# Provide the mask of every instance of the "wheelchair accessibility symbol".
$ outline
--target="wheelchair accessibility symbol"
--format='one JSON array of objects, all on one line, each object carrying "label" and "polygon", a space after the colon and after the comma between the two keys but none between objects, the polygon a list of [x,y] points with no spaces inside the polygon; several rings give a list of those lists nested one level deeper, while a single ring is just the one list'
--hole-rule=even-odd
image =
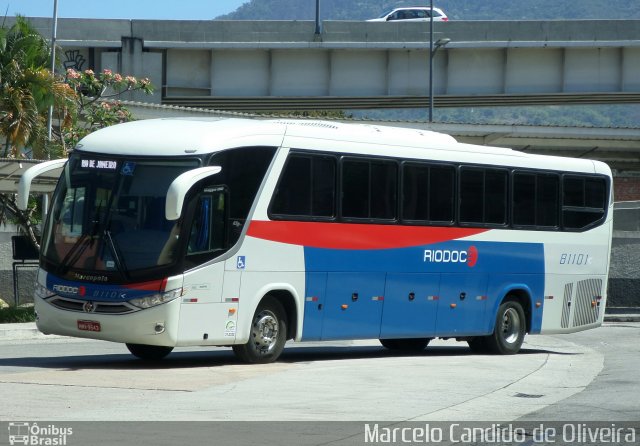
[{"label": "wheelchair accessibility symbol", "polygon": [[245,260],[245,256],[238,256],[237,259],[237,269],[245,269],[246,264]]}]

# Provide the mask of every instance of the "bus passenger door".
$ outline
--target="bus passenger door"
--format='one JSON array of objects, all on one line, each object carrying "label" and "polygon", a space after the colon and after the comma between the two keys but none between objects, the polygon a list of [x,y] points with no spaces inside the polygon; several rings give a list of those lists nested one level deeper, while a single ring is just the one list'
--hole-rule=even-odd
[{"label": "bus passenger door", "polygon": [[404,273],[400,274],[387,274],[386,286],[380,335],[380,339],[429,337],[435,335],[436,321],[439,300],[440,274],[419,274]]},{"label": "bus passenger door", "polygon": [[483,329],[488,325],[484,322],[487,298],[488,274],[452,274],[442,273],[440,287],[440,300],[437,314],[436,331],[438,336],[460,336],[484,334]]},{"label": "bus passenger door", "polygon": [[384,300],[385,274],[380,272],[374,273],[361,272],[355,273],[343,273],[334,272],[328,273],[325,300],[323,308],[324,315],[322,325],[322,339],[377,339],[380,331],[382,308]]},{"label": "bus passenger door", "polygon": [[220,339],[224,333],[224,326],[226,319],[226,314],[222,314],[220,310],[223,293],[223,283],[228,289],[230,283],[234,282],[231,277],[225,277],[224,262],[220,262],[215,264],[189,272],[184,275],[184,295],[182,299],[180,314],[179,339],[179,344],[199,343],[203,345],[208,344],[208,340]]}]

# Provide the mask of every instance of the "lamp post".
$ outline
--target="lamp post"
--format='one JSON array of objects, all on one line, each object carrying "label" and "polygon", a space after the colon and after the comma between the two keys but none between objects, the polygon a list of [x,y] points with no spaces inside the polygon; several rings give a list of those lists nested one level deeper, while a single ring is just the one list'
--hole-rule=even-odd
[{"label": "lamp post", "polygon": [[320,0],[316,0],[315,24],[315,35],[320,35],[322,31],[321,30],[320,9]]},{"label": "lamp post", "polygon": [[[55,49],[57,33],[57,20],[58,4],[58,0],[54,0],[53,19],[52,27],[51,48],[51,70],[52,76],[55,76]],[[47,127],[48,135],[48,141],[50,145],[52,136],[53,105],[52,103],[49,108],[48,115]],[[47,150],[47,159],[50,159],[49,147]]]},{"label": "lamp post", "polygon": [[450,42],[450,38],[440,38],[434,45],[433,38],[433,0],[430,0],[430,14],[429,53],[429,107],[428,121],[429,123],[433,122],[434,95],[433,86],[433,62],[435,54],[439,48],[444,46]]}]

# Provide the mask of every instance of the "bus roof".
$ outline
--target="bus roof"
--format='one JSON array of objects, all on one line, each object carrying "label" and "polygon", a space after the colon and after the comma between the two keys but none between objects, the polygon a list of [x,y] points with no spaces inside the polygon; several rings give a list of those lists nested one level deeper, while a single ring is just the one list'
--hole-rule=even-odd
[{"label": "bus roof", "polygon": [[457,161],[470,163],[503,165],[571,171],[596,172],[610,175],[610,169],[603,163],[589,160],[530,154],[505,148],[460,143],[448,135],[426,130],[357,123],[296,119],[267,120],[235,118],[163,118],[130,122],[105,128],[88,135],[79,142],[77,149],[84,151],[117,155],[182,156],[190,154],[202,155],[236,147],[257,146],[283,147],[306,150],[319,150],[344,153],[364,154],[411,159],[430,159],[442,161]]},{"label": "bus roof", "polygon": [[117,155],[182,156],[188,154],[205,154],[233,147],[252,145],[280,146],[286,126],[270,124],[259,120],[229,118],[162,118],[129,122],[101,129],[88,135],[80,141],[77,148],[83,151],[105,153]]}]

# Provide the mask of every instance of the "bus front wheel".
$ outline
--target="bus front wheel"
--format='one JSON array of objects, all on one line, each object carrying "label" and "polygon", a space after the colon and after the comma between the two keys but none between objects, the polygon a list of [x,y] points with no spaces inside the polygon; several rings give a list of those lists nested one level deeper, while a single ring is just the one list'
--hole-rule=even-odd
[{"label": "bus front wheel", "polygon": [[493,334],[484,338],[484,343],[488,350],[498,354],[504,355],[517,353],[520,349],[524,340],[526,329],[526,323],[524,311],[521,304],[513,300],[507,300],[500,305],[496,318],[496,322]]},{"label": "bus front wheel", "polygon": [[266,296],[258,307],[252,320],[250,335],[249,341],[245,344],[233,346],[233,350],[237,357],[243,361],[249,363],[270,363],[276,361],[282,352],[287,338],[287,325],[286,314],[282,305],[278,300],[270,296]]},{"label": "bus front wheel", "polygon": [[167,356],[173,349],[173,347],[157,346],[151,345],[137,344],[133,344],[127,343],[126,346],[130,353],[140,359],[152,361],[156,361],[161,359]]}]

